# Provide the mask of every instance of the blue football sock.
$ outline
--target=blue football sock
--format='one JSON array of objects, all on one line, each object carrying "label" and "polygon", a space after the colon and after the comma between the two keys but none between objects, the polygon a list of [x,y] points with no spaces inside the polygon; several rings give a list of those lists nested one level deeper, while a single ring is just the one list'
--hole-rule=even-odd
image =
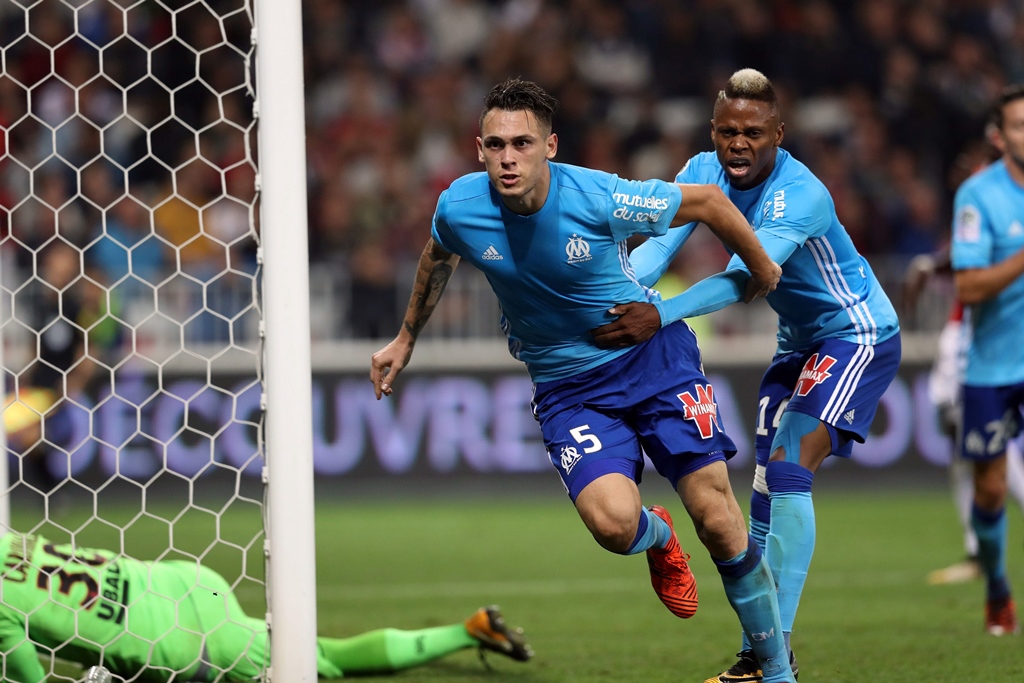
[{"label": "blue football sock", "polygon": [[766,560],[759,545],[751,538],[748,543],[748,548],[732,559],[725,561],[714,560],[721,575],[727,598],[735,611],[761,665],[764,683],[775,683],[792,680],[789,667],[789,658],[782,632],[774,581]]},{"label": "blue football sock", "polygon": [[[753,489],[751,494],[750,505],[750,536],[763,550],[766,546],[766,541],[769,530],[770,516],[770,504],[768,496]],[[752,648],[746,633],[743,631],[740,651],[747,650]]]},{"label": "blue football sock", "polygon": [[752,490],[750,502],[750,514],[749,518],[750,528],[750,536],[760,545],[763,551],[765,546],[770,527],[770,501],[768,495]]},{"label": "blue football sock", "polygon": [[770,531],[767,538],[765,553],[778,588],[778,598],[783,631],[791,632],[813,554],[816,536],[814,507],[810,490],[814,475],[805,468],[795,463],[780,461],[768,462],[766,470],[766,480],[771,493]]},{"label": "blue football sock", "polygon": [[672,530],[666,521],[646,508],[642,507],[636,535],[630,547],[624,554],[629,555],[640,553],[650,548],[662,548],[671,540]]},{"label": "blue football sock", "polygon": [[989,600],[1002,598],[1011,594],[1007,580],[1005,559],[1007,538],[1007,522],[1005,512],[1005,507],[993,512],[982,509],[974,505],[971,512],[971,524],[977,536],[979,550],[978,559],[986,578],[987,588],[987,596]]}]

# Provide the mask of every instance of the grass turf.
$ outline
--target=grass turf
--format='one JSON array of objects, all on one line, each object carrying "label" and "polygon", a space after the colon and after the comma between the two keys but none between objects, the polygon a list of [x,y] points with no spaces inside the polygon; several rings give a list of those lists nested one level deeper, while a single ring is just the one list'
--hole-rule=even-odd
[{"label": "grass turf", "polygon": [[[645,490],[647,502],[668,503],[700,586],[701,607],[694,619],[682,621],[669,614],[651,590],[644,557],[618,557],[597,547],[565,498],[505,496],[456,500],[355,500],[317,507],[318,627],[322,634],[342,637],[381,627],[418,628],[459,621],[483,604],[499,603],[510,624],[523,626],[537,654],[527,665],[489,655],[490,671],[469,650],[390,677],[371,677],[364,680],[554,683],[700,682],[731,664],[739,644],[737,623],[712,563],[696,538],[681,505],[666,493],[652,496]],[[926,680],[932,683],[1024,680],[1020,637],[993,638],[982,631],[982,582],[937,587],[925,585],[926,572],[959,559],[962,542],[947,491],[866,492],[824,491],[816,494],[818,541],[793,640],[803,682],[858,683],[867,680]],[[1024,587],[1020,514],[1011,507],[1009,565],[1011,583]],[[209,525],[190,523],[174,530],[181,549],[198,554],[209,546]],[[220,537],[245,539],[259,526],[249,511],[224,514]],[[137,556],[156,557],[167,537],[139,529],[131,551]],[[205,561],[231,578],[238,575],[238,552],[215,547]],[[255,582],[241,582],[237,593],[252,614],[263,613],[262,589]],[[81,527],[79,543],[98,543],[112,532],[93,523]],[[250,566],[260,571],[256,546],[250,553]],[[76,509],[63,524],[79,529]]]}]

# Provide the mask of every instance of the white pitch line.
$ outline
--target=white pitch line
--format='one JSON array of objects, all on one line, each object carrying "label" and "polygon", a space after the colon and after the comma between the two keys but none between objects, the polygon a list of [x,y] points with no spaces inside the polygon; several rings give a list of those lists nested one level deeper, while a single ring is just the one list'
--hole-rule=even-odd
[{"label": "white pitch line", "polygon": [[645,591],[651,590],[646,575],[634,579],[552,579],[484,582],[452,582],[399,584],[391,586],[377,584],[356,586],[335,585],[317,590],[318,599],[341,601],[359,601],[402,600],[439,597],[452,598],[488,595],[519,596],[536,596],[578,594],[606,594]]},{"label": "white pitch line", "polygon": [[[318,599],[339,602],[359,602],[421,599],[441,597],[448,598],[487,596],[532,596],[631,593],[646,592],[651,590],[647,575],[642,575],[632,579],[550,579],[478,582],[401,583],[392,585],[372,584],[333,585],[320,587],[317,592]],[[924,581],[924,575],[908,571],[894,572],[848,572],[816,573],[812,570],[808,581],[810,588],[828,588],[840,586],[870,587],[910,585]],[[715,577],[708,576],[705,581],[715,581]],[[258,591],[250,588],[255,596]]]}]

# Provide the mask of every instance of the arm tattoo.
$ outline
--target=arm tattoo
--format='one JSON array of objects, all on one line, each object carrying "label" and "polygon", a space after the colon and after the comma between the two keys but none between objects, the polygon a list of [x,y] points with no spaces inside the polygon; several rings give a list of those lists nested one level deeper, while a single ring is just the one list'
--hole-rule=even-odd
[{"label": "arm tattoo", "polygon": [[442,295],[453,272],[453,266],[445,259],[429,252],[429,245],[421,260],[408,309],[403,324],[406,330],[416,339],[439,302]]}]

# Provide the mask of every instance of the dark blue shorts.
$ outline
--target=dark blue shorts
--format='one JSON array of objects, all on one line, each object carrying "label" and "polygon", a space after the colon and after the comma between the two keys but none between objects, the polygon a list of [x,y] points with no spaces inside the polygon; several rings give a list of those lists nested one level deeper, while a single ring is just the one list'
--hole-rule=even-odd
[{"label": "dark blue shorts", "polygon": [[1021,431],[1021,409],[1024,405],[1024,382],[1011,385],[994,387],[964,385],[962,389],[963,418],[960,439],[961,452],[965,458],[973,460],[989,460],[1006,452],[1007,442],[1012,439]]},{"label": "dark blue shorts", "polygon": [[735,454],[735,447],[721,424],[712,386],[703,372],[695,335],[685,323],[679,321],[659,330],[653,337],[626,354],[574,377],[536,384],[534,404],[548,453],[570,497],[574,499],[587,484],[608,473],[621,473],[639,483],[644,465],[644,451],[658,470],[674,487],[683,476]]},{"label": "dark blue shorts", "polygon": [[870,346],[832,339],[825,340],[807,350],[778,354],[764,374],[760,387],[755,440],[756,463],[765,466],[771,454],[771,448],[783,411],[794,411],[811,416],[831,426],[844,438],[832,454],[850,458],[854,441],[863,442],[871,427],[880,399],[896,375],[901,356],[901,336],[897,334],[878,345]]}]

